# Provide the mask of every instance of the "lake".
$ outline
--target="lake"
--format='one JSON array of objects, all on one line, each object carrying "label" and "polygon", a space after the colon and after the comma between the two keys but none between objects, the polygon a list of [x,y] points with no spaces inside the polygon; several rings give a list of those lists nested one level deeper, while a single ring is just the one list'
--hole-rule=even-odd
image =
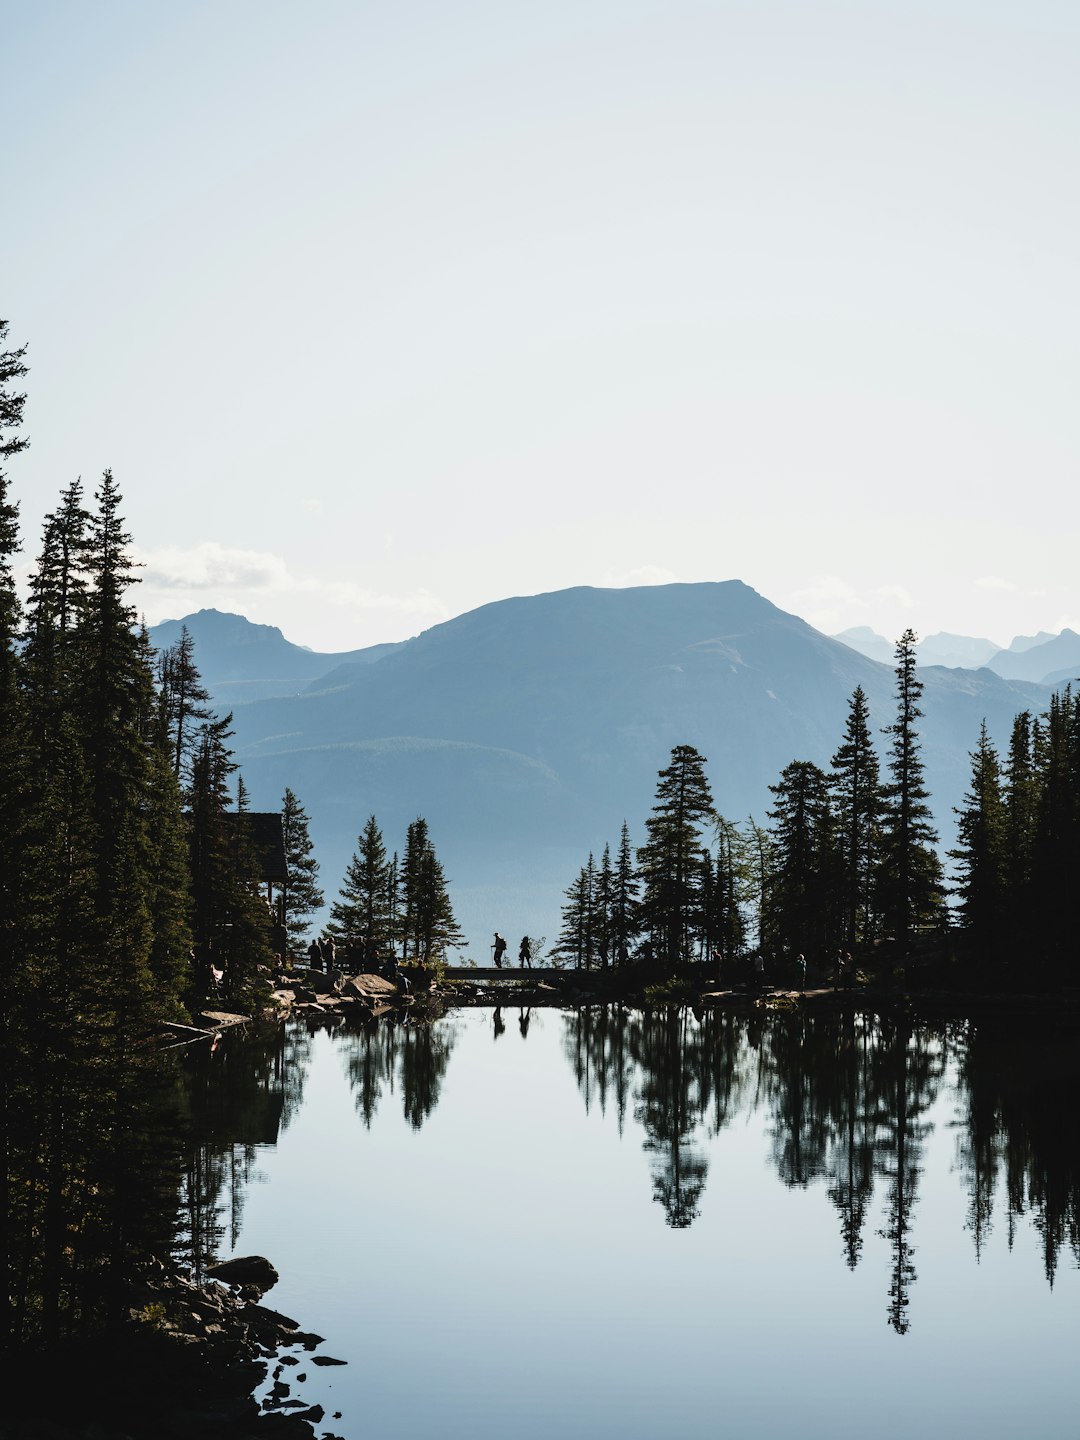
[{"label": "lake", "polygon": [[532,1009],[459,1010],[427,1027],[386,1022],[310,1029],[298,1021],[272,1040],[236,1040],[197,1062],[193,1104],[201,1142],[191,1160],[186,1197],[189,1232],[221,1254],[266,1254],[283,1276],[265,1300],[326,1338],[321,1351],[349,1362],[341,1368],[294,1367],[295,1393],[326,1408],[324,1428],[353,1440],[435,1437],[829,1437],[937,1435],[1075,1437],[1078,1432],[1080,1055],[1076,1034],[1034,1023],[723,1012]]}]

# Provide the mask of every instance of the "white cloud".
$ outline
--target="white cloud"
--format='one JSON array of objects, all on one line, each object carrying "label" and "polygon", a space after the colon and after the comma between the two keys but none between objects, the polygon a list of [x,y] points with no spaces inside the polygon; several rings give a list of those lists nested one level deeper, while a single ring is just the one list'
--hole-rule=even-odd
[{"label": "white cloud", "polygon": [[141,575],[144,586],[157,589],[203,590],[208,589],[289,589],[292,583],[284,558],[272,553],[225,547],[216,542],[202,542],[192,547],[163,547],[153,550],[135,550],[135,559],[143,567]]}]

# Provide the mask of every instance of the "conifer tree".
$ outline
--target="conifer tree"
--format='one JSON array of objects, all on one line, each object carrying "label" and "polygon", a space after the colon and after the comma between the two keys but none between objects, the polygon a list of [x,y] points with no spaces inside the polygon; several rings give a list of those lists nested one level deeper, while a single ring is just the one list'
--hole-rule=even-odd
[{"label": "conifer tree", "polygon": [[609,845],[605,844],[600,864],[595,873],[592,900],[591,932],[594,952],[601,969],[607,969],[612,960],[612,918],[615,889],[615,880]]},{"label": "conifer tree", "polygon": [[553,953],[572,962],[576,969],[591,968],[593,953],[592,927],[594,912],[593,894],[596,870],[594,856],[590,853],[587,864],[580,871],[577,878],[565,892],[566,902],[562,909],[562,925],[557,945],[553,949]]},{"label": "conifer tree", "polygon": [[653,811],[646,823],[647,843],[637,851],[643,886],[641,909],[642,928],[649,932],[656,956],[672,964],[692,954],[703,923],[701,845],[703,827],[714,819],[713,801],[704,770],[705,760],[693,746],[681,745],[673,749],[669,766],[660,771]]},{"label": "conifer tree", "polygon": [[984,955],[995,956],[1003,940],[1006,894],[1006,812],[999,757],[988,735],[985,719],[981,727],[977,749],[971,754],[972,770],[970,788],[963,806],[958,809],[958,846],[950,855],[958,861],[961,924],[973,946]]},{"label": "conifer tree", "polygon": [[1033,851],[1038,817],[1039,783],[1035,767],[1035,726],[1030,712],[1024,711],[1015,718],[1012,729],[1006,770],[1005,827],[1005,871],[1007,939],[1010,947],[1017,947],[1030,932],[1029,915],[1032,900],[1032,875]]},{"label": "conifer tree", "polygon": [[637,933],[637,899],[639,886],[627,824],[624,819],[621,830],[618,854],[616,859],[613,885],[611,911],[611,942],[613,958],[618,962],[629,953],[631,945]]},{"label": "conifer tree", "polygon": [[897,719],[885,732],[891,737],[882,831],[881,902],[883,922],[906,953],[916,930],[941,924],[943,917],[942,875],[935,848],[937,839],[928,804],[917,724],[923,712],[918,706],[923,687],[916,673],[917,636],[909,627],[896,643]]},{"label": "conifer tree", "polygon": [[873,941],[875,920],[875,885],[883,804],[879,762],[871,737],[868,701],[860,685],[851,697],[843,741],[832,758],[829,783],[832,790],[836,823],[836,862],[837,904],[842,926],[842,939],[849,950]]},{"label": "conifer tree", "polygon": [[777,785],[768,787],[775,798],[774,808],[768,812],[771,824],[771,889],[777,940],[783,948],[796,952],[824,954],[834,941],[835,848],[833,820],[826,777],[818,767],[807,761],[792,761],[784,770]]},{"label": "conifer tree", "polygon": [[285,904],[285,921],[290,953],[299,957],[305,949],[305,941],[311,926],[311,917],[324,906],[324,895],[318,884],[319,867],[309,833],[309,817],[292,790],[286,786],[282,801],[282,827],[288,875]]},{"label": "conifer tree", "polygon": [[1031,918],[1033,932],[1043,953],[1048,974],[1053,974],[1075,947],[1071,909],[1064,898],[1070,896],[1080,867],[1080,696],[1074,696],[1070,685],[1053,695],[1039,731],[1036,751],[1039,780],[1038,804],[1032,850]]},{"label": "conifer tree", "polygon": [[394,943],[391,919],[391,870],[382,835],[374,815],[371,815],[359,837],[357,848],[347,868],[338,899],[332,906],[330,928],[335,934],[363,937],[368,944],[383,949]]},{"label": "conifer tree", "polygon": [[408,826],[404,861],[401,867],[399,886],[401,924],[402,958],[427,964],[445,955],[447,949],[464,944],[464,937],[454,917],[444,873],[429,835],[427,823],[421,816]]},{"label": "conifer tree", "polygon": [[185,624],[176,642],[159,654],[157,673],[161,728],[172,762],[174,773],[179,780],[188,772],[195,744],[198,724],[211,718],[214,710],[208,705],[209,693],[202,681],[194,656],[194,642]]},{"label": "conifer tree", "polygon": [[716,822],[716,855],[709,940],[710,948],[718,948],[724,956],[732,957],[741,953],[745,943],[746,929],[742,906],[748,867],[745,841],[736,825],[718,815]]}]

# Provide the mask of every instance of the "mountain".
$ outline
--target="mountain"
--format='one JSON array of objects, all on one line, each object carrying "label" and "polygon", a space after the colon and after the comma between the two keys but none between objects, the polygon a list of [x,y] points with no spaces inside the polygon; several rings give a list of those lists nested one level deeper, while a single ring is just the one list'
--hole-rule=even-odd
[{"label": "mountain", "polygon": [[893,663],[895,643],[875,632],[868,626],[856,626],[838,633],[833,638],[855,650],[867,657],[888,665]]},{"label": "mountain", "polygon": [[[919,666],[937,665],[954,668],[979,668],[1000,652],[999,647],[991,640],[940,632],[919,641],[917,653]],[[868,657],[891,666],[894,664],[895,644],[866,626],[857,626],[841,632],[833,637]]]},{"label": "mountain", "polygon": [[1080,673],[1080,635],[1066,627],[1059,635],[1041,639],[1031,645],[1024,644],[1019,650],[1015,649],[1017,641],[1007,650],[998,652],[988,663],[990,669],[1003,677],[1053,685],[1062,679],[1073,679]]},{"label": "mountain", "polygon": [[977,669],[987,664],[991,657],[999,653],[999,647],[989,639],[955,635],[948,632],[940,632],[923,639],[918,646],[917,654],[919,666],[939,665],[952,668]]},{"label": "mountain", "polygon": [[155,650],[165,649],[179,638],[181,627],[186,626],[194,641],[198,667],[215,704],[225,710],[247,702],[296,693],[320,676],[345,663],[365,665],[375,662],[397,647],[390,643],[353,651],[319,654],[287,641],[278,627],[256,624],[239,615],[205,609],[179,620],[169,620],[150,628],[149,635]]},{"label": "mountain", "polygon": [[[809,759],[825,767],[840,742],[851,692],[862,684],[879,730],[894,719],[894,672],[779,609],[740,581],[613,590],[581,588],[496,602],[439,625],[365,663],[354,651],[296,695],[254,701],[235,712],[236,745],[255,808],[276,808],[288,783],[310,813],[325,889],[333,897],[366,817],[376,813],[389,847],[401,846],[408,821],[423,813],[452,883],[455,907],[480,959],[490,931],[557,934],[562,893],[590,851],[616,842],[624,816],[639,844],[659,771],[679,742],[696,745],[706,757],[717,805],[728,818],[765,820],[770,786],[790,759]],[[994,674],[932,667],[920,672],[925,684],[924,756],[944,841],[952,842],[952,808],[963,798],[981,719],[1004,745],[1016,711],[1045,706],[1047,692]]]}]

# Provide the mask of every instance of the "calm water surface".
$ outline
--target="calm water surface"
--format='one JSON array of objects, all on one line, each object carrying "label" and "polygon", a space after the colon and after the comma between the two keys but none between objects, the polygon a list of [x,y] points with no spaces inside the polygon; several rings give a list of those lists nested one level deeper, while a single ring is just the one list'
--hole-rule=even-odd
[{"label": "calm water surface", "polygon": [[1010,1027],[833,1017],[760,1019],[685,1011],[536,1010],[462,1011],[425,1029],[389,1024],[315,1031],[296,1025],[268,1049],[231,1047],[200,1076],[205,1140],[193,1162],[191,1229],[218,1228],[221,1254],[265,1253],[283,1276],[266,1301],[327,1338],[322,1350],[349,1362],[343,1369],[300,1365],[302,1398],[324,1404],[327,1429],[347,1437],[707,1437],[1077,1436],[1080,1432],[1078,1233],[1080,1058],[1076,1036]]}]

